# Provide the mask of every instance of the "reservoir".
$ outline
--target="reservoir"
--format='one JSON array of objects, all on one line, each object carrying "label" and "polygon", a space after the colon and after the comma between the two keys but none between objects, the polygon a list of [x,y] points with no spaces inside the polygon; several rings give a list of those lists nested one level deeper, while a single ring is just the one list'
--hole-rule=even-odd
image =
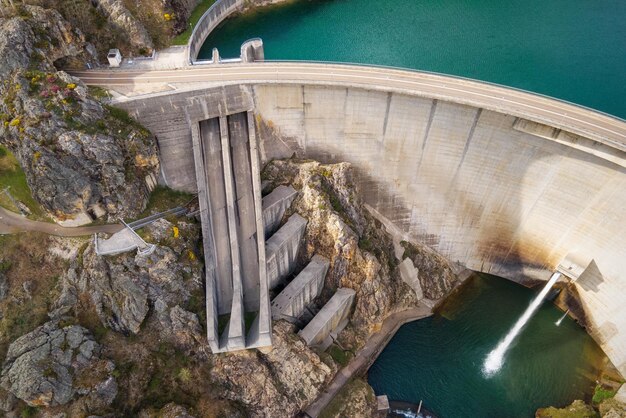
[{"label": "reservoir", "polygon": [[199,58],[211,59],[211,48],[218,47],[222,58],[238,57],[241,43],[249,38],[260,37],[264,40],[266,58],[272,60],[309,60],[349,62],[393,66],[456,75],[518,88],[568,101],[626,119],[626,0],[513,0],[504,2],[497,0],[392,0],[296,0],[284,4],[267,7],[229,19],[210,35],[200,52]]},{"label": "reservoir", "polygon": [[426,408],[441,417],[532,417],[537,408],[555,405],[564,407],[576,399],[589,399],[604,355],[601,350],[586,332],[567,316],[559,326],[554,325],[563,313],[548,301],[543,304],[519,336],[506,356],[501,370],[490,378],[484,375],[483,366],[485,358],[526,308],[536,293],[515,283],[493,276],[476,274],[448,299],[434,316],[403,325],[369,370],[368,381],[377,394],[387,394],[390,399],[418,403],[422,399]]}]

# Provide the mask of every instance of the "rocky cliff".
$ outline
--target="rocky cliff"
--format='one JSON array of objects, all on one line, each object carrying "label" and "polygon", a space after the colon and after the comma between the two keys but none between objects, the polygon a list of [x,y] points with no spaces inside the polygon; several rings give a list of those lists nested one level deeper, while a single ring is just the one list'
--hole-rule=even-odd
[{"label": "rocky cliff", "polygon": [[[96,256],[91,241],[59,239],[46,242],[51,260],[64,256],[69,266],[42,302],[50,320],[14,340],[8,348],[0,376],[0,407],[10,416],[35,408],[44,414],[63,413],[77,417],[88,410],[90,414],[117,416],[125,415],[150,417],[161,416],[292,416],[314,399],[338,370],[332,359],[308,348],[288,323],[280,322],[274,325],[274,347],[270,352],[248,351],[216,355],[211,354],[204,333],[204,294],[198,224],[180,220],[173,222],[162,219],[141,231],[145,239],[158,245],[155,252],[144,258],[131,253],[110,257]],[[6,299],[17,299],[24,290],[9,267],[10,285]],[[34,307],[35,300],[26,301]]]},{"label": "rocky cliff", "polygon": [[[280,184],[290,184],[300,192],[291,207],[291,212],[297,212],[308,220],[305,236],[305,247],[299,256],[302,265],[316,253],[326,257],[331,261],[321,302],[327,301],[338,287],[348,287],[356,290],[356,300],[349,327],[341,336],[347,347],[358,348],[389,314],[415,305],[422,295],[417,293],[402,280],[399,267],[402,257],[396,257],[391,236],[383,225],[364,208],[351,166],[347,163],[324,165],[314,161],[279,160],[270,162],[265,168],[262,177],[268,190]],[[410,256],[421,273],[419,277],[427,297],[437,300],[451,290],[456,282],[456,277],[447,261],[433,252],[422,248],[417,244],[406,242],[412,250],[404,253]]]},{"label": "rocky cliff", "polygon": [[146,53],[150,52],[154,46],[151,38],[146,29],[142,24],[125,6],[121,0],[95,0],[95,4],[109,20],[115,29],[123,32],[127,35],[131,45],[137,48],[144,48]]},{"label": "rocky cliff", "polygon": [[147,131],[136,124],[121,111],[101,104],[80,81],[55,68],[54,61],[70,58],[83,61],[92,59],[82,34],[68,25],[56,11],[31,6],[22,6],[22,15],[0,20],[0,52],[5,59],[0,63],[0,75],[3,81],[0,87],[0,143],[7,146],[16,156],[25,172],[34,197],[58,221],[81,224],[103,216],[109,219],[137,215],[145,206],[147,194],[144,178],[154,175],[159,165],[154,140]]}]

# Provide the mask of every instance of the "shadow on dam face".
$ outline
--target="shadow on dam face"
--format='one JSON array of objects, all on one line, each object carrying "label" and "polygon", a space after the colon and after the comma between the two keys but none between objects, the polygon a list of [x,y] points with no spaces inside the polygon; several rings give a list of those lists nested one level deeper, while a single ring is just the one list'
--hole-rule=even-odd
[{"label": "shadow on dam face", "polygon": [[[255,91],[257,129],[262,140],[263,159],[297,157],[312,158],[325,163],[350,162],[356,171],[358,185],[366,201],[414,239],[430,246],[453,261],[458,261],[470,268],[523,282],[529,278],[546,280],[565,254],[589,238],[584,233],[595,225],[582,225],[578,218],[592,214],[601,201],[597,191],[610,196],[609,188],[615,187],[624,171],[622,167],[574,148],[537,136],[514,130],[515,117],[462,105],[414,97],[403,97],[390,93],[306,86],[256,87]],[[299,106],[294,99],[301,97]]]},{"label": "shadow on dam face", "polygon": [[350,162],[355,170],[357,187],[366,202],[414,240],[426,244],[444,256],[469,268],[507,278],[524,284],[546,279],[571,251],[581,253],[594,260],[588,273],[575,284],[592,333],[622,374],[626,374],[626,352],[624,348],[626,320],[623,310],[624,287],[621,282],[626,261],[622,253],[626,245],[626,224],[622,221],[626,203],[626,170],[623,166],[572,146],[515,128],[517,117],[468,106],[393,93],[326,86],[300,86],[253,86],[255,113],[263,160],[296,156],[318,160],[324,163]]}]

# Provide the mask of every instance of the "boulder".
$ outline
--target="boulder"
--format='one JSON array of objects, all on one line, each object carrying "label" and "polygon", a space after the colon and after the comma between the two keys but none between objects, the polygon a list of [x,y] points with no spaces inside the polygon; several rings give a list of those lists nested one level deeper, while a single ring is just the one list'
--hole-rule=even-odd
[{"label": "boulder", "polygon": [[153,45],[152,40],[146,29],[129,11],[124,5],[123,1],[119,0],[94,0],[98,6],[115,26],[127,34],[130,41],[133,46],[141,48],[146,48],[152,51]]},{"label": "boulder", "polygon": [[58,320],[48,322],[14,341],[9,347],[0,378],[0,385],[11,394],[32,406],[51,406],[64,405],[77,396],[85,396],[93,393],[102,404],[109,405],[117,394],[117,386],[111,372],[115,369],[112,362],[100,359],[100,346],[86,328],[76,325],[62,327]]}]

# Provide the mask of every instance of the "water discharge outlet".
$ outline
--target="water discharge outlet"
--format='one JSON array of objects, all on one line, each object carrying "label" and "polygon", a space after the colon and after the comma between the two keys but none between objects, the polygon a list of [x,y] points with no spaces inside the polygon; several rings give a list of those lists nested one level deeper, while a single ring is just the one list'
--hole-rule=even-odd
[{"label": "water discharge outlet", "polygon": [[567,310],[555,323],[556,326],[560,326],[560,325],[565,317],[566,317],[569,312],[569,309],[567,309]]},{"label": "water discharge outlet", "polygon": [[510,346],[515,339],[521,332],[530,319],[539,307],[552,287],[561,276],[561,272],[555,272],[541,291],[533,300],[526,310],[505,337],[498,345],[495,349],[491,351],[485,360],[483,367],[483,372],[486,377],[490,377],[496,374],[501,368],[504,361],[504,357]]}]

